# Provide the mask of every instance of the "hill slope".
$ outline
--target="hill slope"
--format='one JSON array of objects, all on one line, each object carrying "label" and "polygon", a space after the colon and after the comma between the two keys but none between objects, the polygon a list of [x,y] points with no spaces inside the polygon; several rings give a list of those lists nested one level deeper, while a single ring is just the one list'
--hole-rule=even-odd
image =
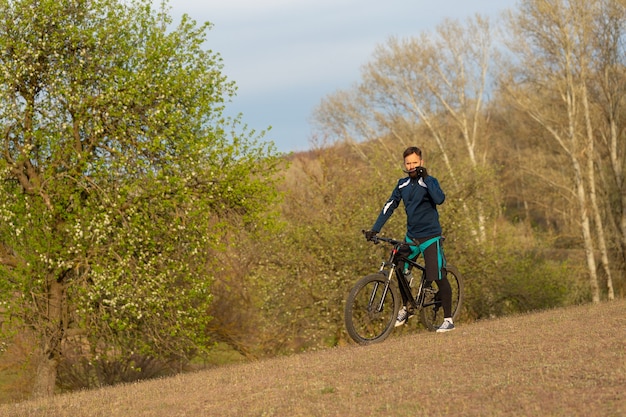
[{"label": "hill slope", "polygon": [[396,416],[417,415],[440,416],[458,415],[467,416],[626,416],[626,299],[598,305],[588,305],[467,324],[460,323],[456,331],[444,334],[420,333],[388,339],[385,343],[367,347],[350,346],[221,368],[165,379],[58,396],[52,399],[0,406],[1,416],[333,416]]}]

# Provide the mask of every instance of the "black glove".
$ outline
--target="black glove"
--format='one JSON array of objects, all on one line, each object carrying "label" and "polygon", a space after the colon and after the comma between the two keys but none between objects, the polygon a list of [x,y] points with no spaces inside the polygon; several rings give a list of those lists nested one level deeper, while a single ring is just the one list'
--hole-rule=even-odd
[{"label": "black glove", "polygon": [[365,237],[367,241],[372,241],[375,236],[376,236],[378,232],[371,230],[366,230],[368,231],[364,231]]},{"label": "black glove", "polygon": [[418,167],[416,170],[417,176],[425,179],[426,178],[428,177],[428,173],[426,168],[424,167]]}]

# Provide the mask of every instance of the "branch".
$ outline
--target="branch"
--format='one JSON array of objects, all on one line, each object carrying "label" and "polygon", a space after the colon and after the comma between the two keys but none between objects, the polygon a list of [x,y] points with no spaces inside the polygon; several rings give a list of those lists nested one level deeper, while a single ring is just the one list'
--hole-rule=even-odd
[{"label": "branch", "polygon": [[14,255],[12,250],[8,246],[1,242],[0,243],[0,265],[6,266],[10,268],[15,268],[20,264],[20,259],[15,255]]}]

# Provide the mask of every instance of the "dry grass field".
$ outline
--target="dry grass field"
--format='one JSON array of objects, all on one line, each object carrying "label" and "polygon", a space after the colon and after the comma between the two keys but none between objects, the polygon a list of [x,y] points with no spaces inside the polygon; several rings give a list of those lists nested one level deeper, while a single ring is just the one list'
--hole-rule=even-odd
[{"label": "dry grass field", "polygon": [[420,332],[391,338],[381,344],[365,347],[353,345],[251,363],[220,367],[211,370],[164,379],[57,396],[51,399],[0,406],[0,416],[221,416],[568,416],[626,416],[626,300],[595,304],[459,325],[456,331],[445,334]]}]

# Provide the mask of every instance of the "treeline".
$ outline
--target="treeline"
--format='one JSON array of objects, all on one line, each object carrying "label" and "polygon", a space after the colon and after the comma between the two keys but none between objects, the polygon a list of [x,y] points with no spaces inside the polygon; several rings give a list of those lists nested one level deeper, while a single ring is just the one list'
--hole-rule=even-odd
[{"label": "treeline", "polygon": [[[448,197],[441,211],[448,257],[466,277],[468,297],[463,319],[472,320],[537,309],[623,297],[625,289],[626,209],[624,176],[626,161],[624,89],[626,9],[620,1],[524,1],[495,25],[479,15],[465,22],[445,21],[433,32],[406,39],[390,39],[376,50],[370,62],[363,67],[361,80],[354,86],[326,97],[315,112],[315,150],[293,156],[282,187],[285,194],[280,208],[285,227],[265,248],[264,261],[249,272],[253,282],[265,282],[259,305],[270,321],[262,329],[271,340],[282,334],[276,347],[287,351],[340,344],[346,339],[342,327],[341,310],[346,291],[357,278],[377,267],[385,252],[364,242],[359,230],[370,227],[399,175],[402,150],[411,144],[423,148],[429,172],[438,177]],[[401,211],[383,232],[400,238],[405,230]]]},{"label": "treeline", "polygon": [[[23,0],[19,2],[0,1],[2,104],[1,126],[0,261],[4,358],[23,345],[35,395],[50,395],[60,389],[92,387],[184,371],[222,347],[250,359],[346,344],[342,313],[345,295],[358,278],[377,269],[388,249],[366,242],[360,231],[371,226],[401,172],[401,151],[412,144],[422,148],[429,172],[438,178],[448,198],[440,211],[448,260],[457,266],[466,279],[466,304],[460,322],[625,296],[626,215],[624,109],[626,9],[622,1],[523,1],[496,25],[479,15],[465,22],[443,21],[434,32],[388,41],[376,50],[354,87],[327,96],[316,109],[314,138],[310,152],[280,156],[260,133],[247,131],[240,119],[225,119],[221,111],[236,87],[221,74],[220,56],[200,49],[210,25],[197,26],[186,17],[174,30],[167,14],[148,7],[150,1],[83,3]],[[400,209],[382,233],[402,238],[404,219]]]}]

